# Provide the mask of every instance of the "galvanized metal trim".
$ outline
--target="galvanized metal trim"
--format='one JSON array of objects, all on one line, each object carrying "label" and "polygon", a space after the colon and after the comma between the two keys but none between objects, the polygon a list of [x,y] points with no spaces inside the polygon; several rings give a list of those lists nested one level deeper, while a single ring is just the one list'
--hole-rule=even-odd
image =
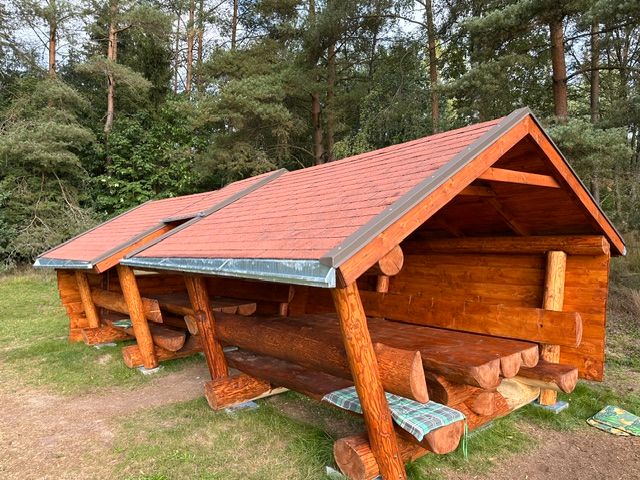
[{"label": "galvanized metal trim", "polygon": [[41,258],[37,258],[33,265],[34,268],[45,268],[64,269],[85,270],[89,270],[93,269],[93,265],[91,262],[75,260],[63,259]]},{"label": "galvanized metal trim", "polygon": [[617,235],[624,247],[623,251],[620,252],[622,256],[626,256],[627,250],[624,239],[618,230],[605,213],[601,207],[596,201],[589,190],[568,161],[564,155],[555,143],[542,126],[541,123],[532,111],[530,114],[532,118],[545,137],[551,144],[567,166],[584,191],[589,197],[602,216]]},{"label": "galvanized metal trim", "polygon": [[192,225],[201,219],[214,213],[222,209],[249,194],[257,190],[266,184],[276,179],[288,171],[284,168],[275,171],[270,175],[233,195],[205,210],[200,212],[193,218],[162,235],[150,242],[127,254],[125,258],[131,258],[154,245],[160,242],[166,238]]},{"label": "galvanized metal trim", "polygon": [[157,270],[165,270],[228,277],[232,277],[327,288],[336,288],[336,272],[335,268],[327,266],[316,260],[260,259],[242,259],[161,257],[135,257],[123,259],[121,264],[133,267]]},{"label": "galvanized metal trim", "polygon": [[83,232],[54,247],[44,252],[37,257],[37,260],[69,243],[74,241],[79,238],[97,229],[114,221],[119,218],[132,212],[137,209],[142,207],[147,204],[155,200],[149,200],[128,210]]},{"label": "galvanized metal trim", "polygon": [[337,268],[380,234],[437,189],[503,135],[528,115],[532,115],[531,109],[526,107],[514,111],[452,159],[440,168],[431,176],[425,179],[348,237],[339,245],[330,250],[319,259],[321,263]]}]

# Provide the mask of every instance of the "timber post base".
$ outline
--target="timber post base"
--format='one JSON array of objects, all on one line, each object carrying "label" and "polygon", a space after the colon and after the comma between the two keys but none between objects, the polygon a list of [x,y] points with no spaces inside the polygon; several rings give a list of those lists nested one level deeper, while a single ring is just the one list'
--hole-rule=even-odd
[{"label": "timber post base", "polygon": [[219,410],[246,402],[262,396],[273,390],[270,383],[242,373],[238,374],[212,380],[205,383],[205,396],[210,407],[214,410]]}]

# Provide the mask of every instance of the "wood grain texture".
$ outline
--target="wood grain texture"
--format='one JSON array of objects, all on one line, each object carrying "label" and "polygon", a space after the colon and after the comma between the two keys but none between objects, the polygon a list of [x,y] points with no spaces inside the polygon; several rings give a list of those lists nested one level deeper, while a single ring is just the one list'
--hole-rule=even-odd
[{"label": "wood grain texture", "polygon": [[243,373],[214,379],[205,383],[205,396],[210,407],[215,410],[219,410],[251,400],[259,396],[263,395],[271,390],[271,385],[267,382],[248,375]]},{"label": "wood grain texture", "polygon": [[[176,352],[169,351],[158,347],[155,348],[156,357],[159,362],[187,357],[203,351],[201,341],[199,336],[190,336],[185,342],[184,346]],[[143,358],[139,346],[134,344],[123,347],[122,352],[124,362],[127,367],[132,368],[143,366]]]},{"label": "wood grain texture", "polygon": [[228,376],[228,369],[222,348],[216,333],[216,320],[210,305],[210,301],[208,289],[206,281],[203,277],[195,276],[184,276],[189,297],[193,308],[196,312],[195,317],[198,327],[199,336],[202,340],[202,344],[211,378],[214,380]]},{"label": "wood grain texture", "polygon": [[[91,291],[93,302],[98,306],[116,312],[124,314],[129,314],[129,308],[123,292],[122,293],[109,291],[104,289],[94,288]],[[156,323],[162,323],[163,321],[159,303],[156,300],[144,297],[141,297],[142,307],[142,312],[146,319]],[[134,278],[137,282],[137,277]],[[139,290],[137,290],[139,295]]]},{"label": "wood grain texture", "polygon": [[86,272],[76,270],[75,274],[77,285],[85,315],[87,319],[89,328],[98,328],[100,325],[100,317],[91,295],[91,289]]},{"label": "wood grain texture", "polygon": [[520,184],[552,188],[560,188],[560,184],[551,176],[504,169],[500,168],[491,167],[477,177],[478,179],[493,182],[502,182]]},{"label": "wood grain texture", "polygon": [[374,275],[380,275],[393,276],[399,273],[402,268],[404,261],[404,255],[400,246],[396,245],[375,264],[372,268],[367,271],[367,274]]},{"label": "wood grain texture", "polygon": [[425,240],[411,245],[411,250],[414,254],[435,252],[440,253],[469,253],[500,254],[543,254],[548,251],[555,250],[563,251],[571,255],[600,255],[609,253],[609,244],[603,236],[593,235],[551,235],[547,236],[538,236],[516,237],[509,236],[499,237],[470,237],[451,239],[437,239]]},{"label": "wood grain texture", "polygon": [[144,305],[137,286],[136,279],[133,270],[129,267],[122,265],[118,265],[117,269],[119,281],[126,304],[129,316],[131,320],[138,347],[142,358],[144,368],[151,369],[157,367],[158,363],[155,352],[153,340],[145,314]]},{"label": "wood grain texture", "polygon": [[582,338],[582,319],[578,312],[553,312],[538,308],[517,307],[501,304],[490,304],[482,302],[442,300],[437,298],[398,293],[391,293],[380,295],[375,292],[362,291],[361,296],[367,315],[417,324],[536,342],[555,343],[561,345],[578,346]]},{"label": "wood grain texture", "polygon": [[[562,311],[564,303],[564,296],[566,272],[567,254],[562,251],[549,251],[547,254],[547,260],[543,299],[543,308],[547,310],[556,311]],[[543,360],[550,363],[558,363],[560,359],[560,346],[556,344],[542,344],[540,350],[540,355]],[[552,405],[556,403],[557,398],[557,394],[555,390],[542,389],[540,394],[539,401],[542,405]]]},{"label": "wood grain texture", "polygon": [[[319,317],[307,324],[303,318],[297,317],[280,318],[244,317],[219,313],[217,317],[216,330],[221,341],[252,352],[284,360],[350,380],[352,376],[345,348],[340,339],[338,321],[334,318]],[[428,396],[422,364],[417,351],[390,347],[379,342],[373,349],[377,357],[383,385],[387,391],[422,402],[427,402]],[[330,325],[330,330],[325,330],[321,327],[323,322]]]},{"label": "wood grain texture", "polygon": [[367,326],[367,321],[356,284],[352,284],[345,288],[332,289],[332,294],[340,322],[343,340],[354,382],[361,404],[369,438],[374,456],[384,479],[406,479],[406,473],[394,430],[393,423],[383,388],[374,349]]},{"label": "wood grain texture", "polygon": [[571,365],[541,361],[537,366],[530,368],[522,368],[518,374],[517,380],[530,385],[548,389],[570,393],[574,390],[578,379],[578,369]]},{"label": "wood grain texture", "polygon": [[86,345],[98,345],[98,344],[128,340],[134,338],[132,335],[120,329],[117,329],[110,326],[102,326],[95,328],[85,328],[81,330],[82,339]]}]

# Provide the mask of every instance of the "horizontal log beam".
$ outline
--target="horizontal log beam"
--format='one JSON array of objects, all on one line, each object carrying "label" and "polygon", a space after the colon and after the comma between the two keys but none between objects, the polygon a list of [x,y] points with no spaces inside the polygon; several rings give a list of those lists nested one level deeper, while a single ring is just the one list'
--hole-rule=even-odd
[{"label": "horizontal log beam", "polygon": [[102,326],[95,328],[84,328],[81,332],[84,343],[88,345],[95,345],[112,342],[127,340],[134,338],[133,335],[110,326]]},{"label": "horizontal log beam", "polygon": [[[299,364],[306,367],[351,380],[351,375],[346,354],[339,337],[324,335],[320,332],[310,332],[307,336],[276,319],[269,320],[256,317],[248,317],[219,313],[215,315],[217,320],[216,331],[221,341],[231,345],[235,345],[246,350]],[[428,402],[428,395],[421,358],[417,351],[407,351],[376,343],[375,350],[385,390],[421,402]]]},{"label": "horizontal log beam", "polygon": [[[121,293],[96,288],[92,288],[91,295],[93,300],[96,305],[102,308],[124,314],[129,314],[129,310],[124,297]],[[159,303],[156,300],[142,297],[143,312],[146,318],[151,321],[157,323],[162,323],[163,321]]]},{"label": "horizontal log beam", "polygon": [[[182,358],[201,352],[203,349],[201,344],[201,340],[199,336],[191,336],[186,341],[183,347],[179,350],[174,352],[158,347],[155,348],[155,354],[158,362]],[[127,346],[122,349],[123,360],[126,366],[130,368],[135,368],[143,366],[143,359],[138,345],[135,344]]]},{"label": "horizontal log beam", "polygon": [[568,236],[480,237],[470,237],[439,239],[426,239],[422,241],[412,243],[412,252],[419,253],[467,253],[490,254],[544,254],[549,251],[560,250],[570,255],[585,255],[592,256],[609,254],[610,246],[605,237],[594,235],[574,235]]},{"label": "horizontal log beam", "polygon": [[[179,350],[184,346],[186,338],[186,332],[151,323],[149,326],[153,344],[166,350],[175,352]],[[125,328],[114,326],[112,321],[110,319],[106,319],[106,321],[110,327],[117,329],[133,337],[135,336],[133,327]]]},{"label": "horizontal log beam", "polygon": [[251,400],[264,395],[272,390],[271,385],[267,382],[248,375],[241,372],[240,374],[214,379],[205,383],[205,396],[211,408],[215,410],[219,410]]},{"label": "horizontal log beam", "polygon": [[478,179],[488,181],[520,184],[532,186],[538,186],[552,188],[560,188],[560,185],[555,178],[551,176],[498,168],[490,167],[478,177]]},{"label": "horizontal log beam", "polygon": [[572,365],[548,363],[549,362],[540,361],[537,366],[530,368],[522,368],[518,374],[516,379],[526,384],[546,389],[550,389],[567,393],[571,393],[575,388],[578,378],[578,369]]},{"label": "horizontal log beam", "polygon": [[409,323],[496,336],[541,343],[548,343],[573,347],[579,346],[582,338],[583,325],[580,313],[574,312],[552,311],[538,308],[518,307],[496,304],[487,304],[479,302],[458,302],[442,300],[434,298],[392,293],[382,294],[362,291],[361,296],[367,315],[395,320]]}]

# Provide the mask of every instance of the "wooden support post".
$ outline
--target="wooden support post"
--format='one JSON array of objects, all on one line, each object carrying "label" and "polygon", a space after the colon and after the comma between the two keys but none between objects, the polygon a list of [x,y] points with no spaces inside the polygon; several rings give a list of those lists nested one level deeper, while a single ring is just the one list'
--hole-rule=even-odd
[{"label": "wooden support post", "polygon": [[88,277],[86,273],[76,269],[75,275],[80,296],[84,312],[87,319],[89,328],[96,328],[100,327],[100,318],[96,307],[92,299],[90,286],[88,281]]},{"label": "wooden support post", "polygon": [[[564,302],[565,275],[566,273],[566,253],[562,251],[549,251],[547,254],[547,260],[543,304],[543,308],[547,310],[558,311],[562,311]],[[556,345],[542,344],[540,355],[542,359],[550,363],[559,363],[560,359],[560,346]],[[541,392],[539,399],[540,404],[545,405],[553,405],[557,399],[557,391],[544,389]]]},{"label": "wooden support post", "polygon": [[196,313],[195,318],[198,328],[211,377],[214,380],[228,376],[228,369],[222,347],[217,338],[215,331],[215,318],[211,306],[205,279],[197,276],[185,276],[185,281],[190,300],[193,308]]},{"label": "wooden support post", "polygon": [[367,321],[356,284],[352,283],[348,287],[332,289],[333,300],[339,317],[342,334],[349,364],[358,396],[360,400],[372,450],[384,479],[389,480],[406,479],[404,464],[398,445],[390,412],[382,385],[375,353],[367,325]]},{"label": "wooden support post", "polygon": [[138,287],[134,272],[130,267],[118,264],[117,268],[120,285],[126,302],[128,311],[132,324],[134,333],[143,361],[143,366],[148,369],[156,368],[158,365],[153,340],[145,314],[142,299]]}]

